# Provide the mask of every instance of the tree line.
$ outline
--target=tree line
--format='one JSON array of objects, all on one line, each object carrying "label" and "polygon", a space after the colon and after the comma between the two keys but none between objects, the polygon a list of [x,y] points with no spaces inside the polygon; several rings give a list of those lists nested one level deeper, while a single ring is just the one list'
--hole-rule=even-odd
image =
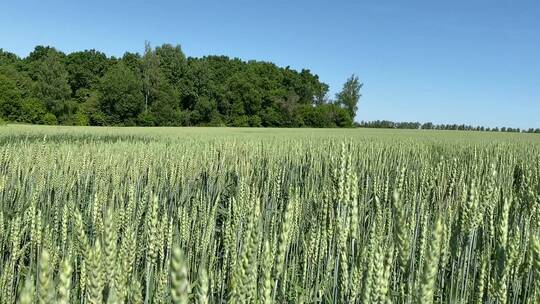
[{"label": "tree line", "polygon": [[416,122],[396,122],[385,120],[377,120],[373,121],[363,121],[354,124],[356,127],[369,128],[378,128],[401,129],[413,129],[436,130],[451,130],[474,131],[499,132],[512,132],[535,133],[540,133],[540,128],[533,128],[525,129],[506,127],[495,127],[493,128],[481,126],[474,126],[462,124],[435,124],[431,122],[424,123]]},{"label": "tree line", "polygon": [[318,76],[305,68],[300,71],[261,61],[245,61],[224,56],[186,57],[179,45],[164,44],[153,49],[147,42],[143,54],[127,52],[120,58],[110,57],[96,50],[79,51],[66,54],[50,46],[37,46],[25,59],[0,48],[0,120],[23,123],[44,124],[114,126],[221,126],[250,127],[352,127],[362,85],[354,74],[349,78],[341,91],[333,99],[328,96],[329,86],[319,80]]}]

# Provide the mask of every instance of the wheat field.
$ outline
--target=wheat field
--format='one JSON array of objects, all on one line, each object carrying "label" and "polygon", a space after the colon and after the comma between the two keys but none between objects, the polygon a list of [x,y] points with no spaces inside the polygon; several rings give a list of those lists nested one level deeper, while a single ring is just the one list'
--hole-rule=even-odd
[{"label": "wheat field", "polygon": [[540,303],[540,136],[531,134],[494,134],[475,132],[432,131],[273,129],[179,128],[90,128],[22,126],[0,126],[0,303]]}]

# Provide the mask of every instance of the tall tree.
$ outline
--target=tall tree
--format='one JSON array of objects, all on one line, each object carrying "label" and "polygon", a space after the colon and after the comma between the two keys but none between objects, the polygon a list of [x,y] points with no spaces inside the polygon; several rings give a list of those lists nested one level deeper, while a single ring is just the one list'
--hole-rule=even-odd
[{"label": "tall tree", "polygon": [[1,47],[0,49],[0,66],[13,65],[14,65],[20,61],[20,59],[14,54],[10,52],[4,51]]},{"label": "tall tree", "polygon": [[20,107],[21,93],[17,86],[15,80],[4,74],[0,72],[0,117],[9,120],[18,120],[20,113]]},{"label": "tall tree", "polygon": [[94,50],[85,50],[85,51],[70,53],[66,58],[66,65],[69,75],[68,80],[71,87],[73,96],[82,101],[86,99],[90,93],[89,90],[98,84],[99,84],[99,78],[103,76],[109,65],[108,59],[105,54]]},{"label": "tall tree", "polygon": [[144,100],[141,91],[141,85],[140,81],[133,72],[122,61],[108,70],[106,74],[102,77],[101,84],[99,88],[101,100],[100,101],[102,111],[107,115],[109,119],[108,123],[113,124],[127,124],[131,125],[136,123],[136,118],[142,110]]},{"label": "tall tree", "polygon": [[186,67],[186,58],[182,50],[180,45],[174,46],[170,44],[163,44],[162,46],[156,47],[155,52],[156,56],[158,57],[160,69],[169,82],[174,86],[175,86],[179,83],[182,76],[184,75]]},{"label": "tall tree", "polygon": [[159,66],[159,57],[158,57],[148,41],[146,41],[144,54],[142,60],[143,87],[145,105],[144,110],[146,112],[148,111],[148,107],[151,102],[151,97],[152,91],[158,86],[159,82],[160,75]]},{"label": "tall tree", "polygon": [[347,110],[352,120],[354,120],[358,107],[358,103],[361,96],[360,91],[363,85],[359,81],[358,77],[353,74],[350,78],[349,77],[343,87],[342,91],[336,95],[336,103]]},{"label": "tall tree", "polygon": [[48,111],[54,113],[57,117],[62,114],[64,104],[70,97],[71,93],[71,89],[68,83],[68,73],[64,63],[65,55],[51,47],[41,47],[37,46],[27,59],[29,74],[35,84],[35,95],[46,104]]},{"label": "tall tree", "polygon": [[328,86],[319,80],[317,75],[306,69],[297,71],[288,67],[282,68],[270,62],[258,61],[246,61],[225,56],[186,57],[179,46],[164,44],[154,49],[146,42],[144,53],[126,53],[118,59],[94,50],[75,52],[67,55],[51,47],[37,46],[29,56],[23,59],[0,49],[0,114],[7,120],[16,121],[86,125],[133,124],[153,126],[170,125],[212,125],[290,127],[315,126],[321,127],[349,126],[351,121],[345,92],[340,105],[329,102],[327,98]]}]

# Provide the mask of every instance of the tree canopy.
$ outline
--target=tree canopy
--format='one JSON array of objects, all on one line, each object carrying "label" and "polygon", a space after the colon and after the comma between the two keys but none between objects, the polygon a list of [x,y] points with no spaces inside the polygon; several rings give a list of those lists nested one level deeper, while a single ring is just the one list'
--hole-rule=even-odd
[{"label": "tree canopy", "polygon": [[358,107],[358,103],[361,96],[360,94],[360,90],[363,85],[359,81],[358,77],[353,74],[346,82],[343,87],[342,91],[336,95],[336,100],[337,104],[341,106],[347,110],[352,120],[356,114]]},{"label": "tree canopy", "polygon": [[144,54],[126,52],[121,58],[110,57],[96,50],[87,50],[65,54],[50,46],[38,46],[25,59],[0,49],[0,118],[6,121],[42,124],[82,125],[155,126],[321,127],[351,127],[357,107],[361,85],[354,74],[333,102],[328,96],[329,87],[307,68],[299,71],[262,61],[245,61],[224,56],[187,57],[180,46],[166,44],[153,48],[146,42]]}]

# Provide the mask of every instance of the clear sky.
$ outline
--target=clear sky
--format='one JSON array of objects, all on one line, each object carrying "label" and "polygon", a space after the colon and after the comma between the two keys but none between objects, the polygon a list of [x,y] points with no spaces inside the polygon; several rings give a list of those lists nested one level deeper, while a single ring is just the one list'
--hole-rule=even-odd
[{"label": "clear sky", "polygon": [[432,121],[438,123],[461,123],[490,126],[540,127],[540,1],[455,0],[451,1],[324,1],[311,0],[205,1],[101,1],[35,1],[17,0],[4,3],[0,12],[0,47],[24,57],[37,45],[52,45],[65,52],[94,48],[110,55],[120,56],[126,51],[142,52],[145,39],[156,45],[164,43],[180,44],[187,56],[219,55],[269,61],[298,69],[308,68],[331,86],[331,95],[339,91],[347,77],[355,72],[364,84],[357,120]]}]

